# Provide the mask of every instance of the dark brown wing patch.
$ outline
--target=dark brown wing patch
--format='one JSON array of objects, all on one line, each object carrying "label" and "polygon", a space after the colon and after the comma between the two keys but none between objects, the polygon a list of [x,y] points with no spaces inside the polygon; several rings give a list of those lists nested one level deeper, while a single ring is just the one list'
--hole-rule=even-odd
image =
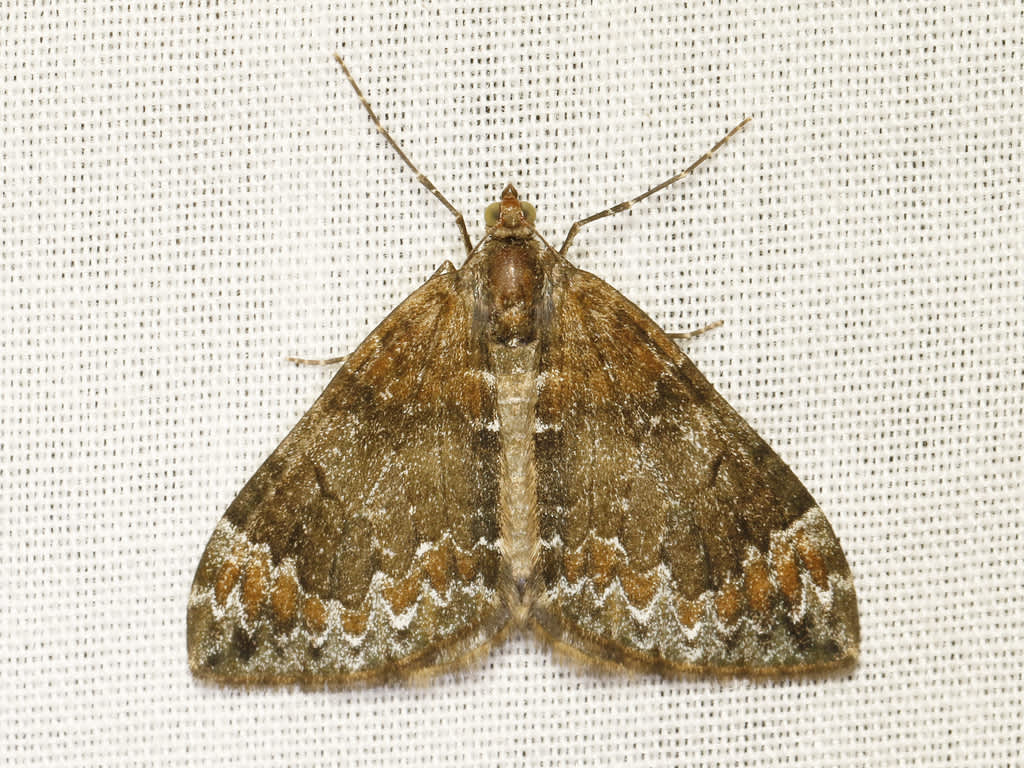
[{"label": "dark brown wing patch", "polygon": [[541,382],[537,408],[536,462],[541,545],[534,619],[543,633],[586,654],[651,670],[779,671],[831,667],[854,659],[859,640],[856,600],[846,559],[824,515],[788,467],[720,396],[675,345],[643,312],[598,278],[563,263],[564,273],[552,280],[552,320],[541,341]]},{"label": "dark brown wing patch", "polygon": [[344,682],[375,679],[449,664],[494,636],[508,620],[498,589],[500,562],[497,519],[498,455],[493,381],[486,373],[484,352],[472,334],[472,297],[460,292],[457,272],[436,275],[398,307],[353,353],[315,404],[247,484],[218,524],[196,572],[188,609],[189,660],[195,674],[231,682]]}]

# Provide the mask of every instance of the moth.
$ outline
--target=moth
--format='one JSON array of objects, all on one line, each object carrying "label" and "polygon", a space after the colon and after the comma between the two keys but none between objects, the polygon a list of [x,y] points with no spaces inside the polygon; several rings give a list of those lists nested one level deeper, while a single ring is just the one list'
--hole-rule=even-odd
[{"label": "moth", "polygon": [[667,333],[609,284],[567,262],[565,253],[582,225],[622,210],[689,174],[741,129],[745,120],[688,169],[642,195],[574,224],[557,251],[535,229],[536,210],[509,185],[486,211],[486,236],[473,247],[462,216],[399,149],[336,54],[375,126],[428,189],[455,215],[468,256],[460,269],[448,262],[401,304],[349,355],[322,395],[239,493],[217,526],[198,565],[188,605],[188,658],[194,675],[227,683],[324,685],[372,682],[443,670],[483,653],[513,629],[526,628],[577,658],[655,673],[782,674],[842,667],[856,660],[859,641],[858,609],[850,569],[828,520],[791,470],[711,386]]}]

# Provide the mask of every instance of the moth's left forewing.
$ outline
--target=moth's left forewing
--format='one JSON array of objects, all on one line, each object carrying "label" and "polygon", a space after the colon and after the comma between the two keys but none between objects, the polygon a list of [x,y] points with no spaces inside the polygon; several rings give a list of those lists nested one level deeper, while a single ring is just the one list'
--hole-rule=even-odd
[{"label": "moth's left forewing", "polygon": [[856,600],[847,561],[830,525],[805,488],[784,463],[716,391],[650,318],[602,280],[562,263],[562,277],[551,282],[551,319],[542,336],[536,434],[537,490],[541,541],[533,615],[537,628],[555,642],[592,657],[661,672],[696,670],[743,673],[815,670],[847,664],[856,658],[859,636]]},{"label": "moth's left forewing", "polygon": [[473,296],[454,272],[437,274],[387,317],[350,356],[319,399],[244,487],[220,521],[197,568],[188,609],[189,662],[195,675],[229,683],[347,684],[415,674],[447,667],[486,647],[499,634],[509,618],[499,590],[500,556],[497,521],[498,448],[494,391],[472,329]]}]

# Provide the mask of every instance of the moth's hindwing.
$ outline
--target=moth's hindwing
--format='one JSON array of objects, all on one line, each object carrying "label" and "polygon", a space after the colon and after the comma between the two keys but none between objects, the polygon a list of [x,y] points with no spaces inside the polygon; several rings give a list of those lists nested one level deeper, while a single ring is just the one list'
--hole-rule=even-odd
[{"label": "moth's hindwing", "polygon": [[788,467],[714,389],[651,319],[602,280],[565,264],[565,274],[551,284],[553,314],[541,340],[536,436],[537,487],[541,544],[533,616],[543,635],[589,656],[652,671],[782,672],[836,667],[855,660],[859,641],[858,612],[849,567],[827,519]]},{"label": "moth's hindwing", "polygon": [[501,566],[496,513],[498,458],[494,389],[472,329],[472,297],[461,289],[455,272],[439,273],[409,297],[357,348],[312,408],[261,467],[230,506],[210,539],[195,576],[188,609],[188,655],[194,674],[227,682],[312,684],[380,679],[448,665],[492,638],[508,621],[498,587]]}]

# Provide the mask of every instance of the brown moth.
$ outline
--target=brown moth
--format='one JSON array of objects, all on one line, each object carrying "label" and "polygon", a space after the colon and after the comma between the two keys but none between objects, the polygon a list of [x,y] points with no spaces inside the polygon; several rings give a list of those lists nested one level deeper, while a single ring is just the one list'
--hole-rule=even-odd
[{"label": "brown moth", "polygon": [[188,606],[188,655],[193,674],[227,683],[348,684],[440,670],[483,652],[513,628],[524,627],[579,657],[667,675],[688,672],[752,674],[824,670],[853,663],[860,643],[857,604],[848,563],[827,519],[790,469],[713,388],[665,332],[613,287],[566,261],[567,249],[582,224],[624,209],[693,171],[743,126],[743,122],[686,171],[632,200],[574,224],[557,252],[534,229],[535,211],[510,184],[486,211],[487,234],[474,249],[459,213],[398,148],[337,58],[377,127],[427,188],[455,214],[469,257],[459,270],[447,263],[389,315],[349,357],[310,410],[244,487],[215,529],[197,569]]}]

